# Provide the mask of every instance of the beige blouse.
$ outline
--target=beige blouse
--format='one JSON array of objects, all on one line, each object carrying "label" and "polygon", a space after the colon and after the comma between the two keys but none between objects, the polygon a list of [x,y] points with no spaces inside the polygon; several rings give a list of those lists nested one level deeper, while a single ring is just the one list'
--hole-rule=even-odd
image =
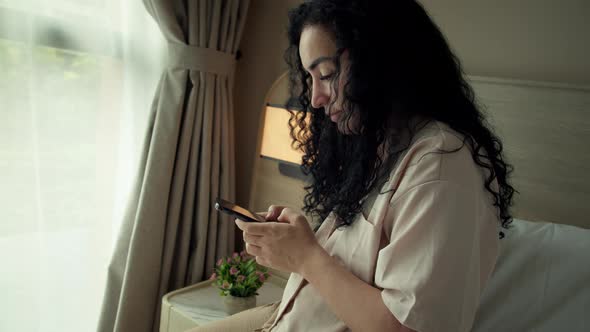
[{"label": "beige blouse", "polygon": [[[470,331],[483,290],[492,272],[497,258],[499,223],[492,195],[483,187],[486,172],[474,163],[467,144],[456,153],[437,153],[441,150],[452,150],[462,146],[462,136],[441,123],[433,122],[418,133],[407,151],[399,160],[388,181],[381,189],[367,217],[360,212],[351,227],[335,230],[335,215],[330,214],[316,233],[316,237],[325,250],[343,264],[355,275],[369,284],[380,289],[383,302],[397,319],[405,326],[420,332],[453,332]],[[299,274],[291,273],[277,312],[264,330],[276,332],[291,331],[349,331],[348,326],[334,314],[311,284],[307,283]],[[363,299],[349,299],[361,305]]]}]

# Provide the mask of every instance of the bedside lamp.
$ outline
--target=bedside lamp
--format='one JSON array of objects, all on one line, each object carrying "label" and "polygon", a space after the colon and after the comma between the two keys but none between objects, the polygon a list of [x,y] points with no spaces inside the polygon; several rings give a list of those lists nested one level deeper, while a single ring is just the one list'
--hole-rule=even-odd
[{"label": "bedside lamp", "polygon": [[302,152],[294,150],[291,145],[292,139],[290,136],[290,130],[288,126],[290,115],[287,109],[284,105],[274,105],[268,104],[265,109],[260,155],[263,157],[269,158],[298,165],[301,163]]},{"label": "bedside lamp", "polygon": [[294,112],[298,112],[297,107],[286,106],[297,104],[292,102],[288,102],[284,104],[267,104],[264,115],[263,128],[260,152],[260,157],[271,159],[278,162],[279,172],[284,175],[306,181],[310,179],[300,171],[301,160],[303,153],[292,148],[292,139],[290,135],[289,121],[290,115],[288,109]]}]

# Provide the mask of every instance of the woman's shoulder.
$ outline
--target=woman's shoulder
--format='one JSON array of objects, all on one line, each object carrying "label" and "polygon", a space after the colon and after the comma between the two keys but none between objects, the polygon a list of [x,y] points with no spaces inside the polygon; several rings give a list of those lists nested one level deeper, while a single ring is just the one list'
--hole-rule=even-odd
[{"label": "woman's shoulder", "polygon": [[434,181],[448,181],[466,184],[481,179],[480,169],[473,160],[470,146],[465,140],[463,135],[441,122],[431,121],[415,133],[407,149],[399,159],[391,174],[390,179],[397,179],[398,187],[402,186],[407,188]]},{"label": "woman's shoulder", "polygon": [[429,153],[435,151],[448,151],[457,150],[462,148],[466,145],[463,144],[465,136],[454,130],[444,123],[437,121],[430,121],[425,124],[414,134],[407,150],[416,153],[420,152]]}]

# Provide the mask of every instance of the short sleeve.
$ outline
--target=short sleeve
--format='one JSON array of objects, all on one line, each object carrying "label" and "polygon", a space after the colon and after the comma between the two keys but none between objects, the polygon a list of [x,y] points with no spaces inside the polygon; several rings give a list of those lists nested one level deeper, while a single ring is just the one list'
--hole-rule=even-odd
[{"label": "short sleeve", "polygon": [[420,332],[456,332],[469,331],[473,323],[484,285],[491,274],[496,260],[498,248],[498,235],[491,210],[481,200],[483,193],[474,192],[474,186],[469,186],[445,180],[437,180],[418,185],[410,189],[390,202],[387,218],[393,218],[389,244],[378,252],[375,280],[376,285],[382,289],[382,298],[384,303],[398,320],[405,326]]}]

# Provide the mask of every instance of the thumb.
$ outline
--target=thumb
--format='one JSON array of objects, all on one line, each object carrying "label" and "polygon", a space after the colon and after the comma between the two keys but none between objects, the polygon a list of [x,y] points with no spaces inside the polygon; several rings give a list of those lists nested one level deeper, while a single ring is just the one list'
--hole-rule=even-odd
[{"label": "thumb", "polygon": [[280,215],[277,219],[277,221],[293,224],[307,223],[307,220],[305,216],[298,211],[288,208],[284,208],[286,209],[283,209]]},{"label": "thumb", "polygon": [[276,221],[281,214],[285,208],[284,206],[271,205],[268,210],[268,212],[266,215],[266,220],[269,221]]}]

